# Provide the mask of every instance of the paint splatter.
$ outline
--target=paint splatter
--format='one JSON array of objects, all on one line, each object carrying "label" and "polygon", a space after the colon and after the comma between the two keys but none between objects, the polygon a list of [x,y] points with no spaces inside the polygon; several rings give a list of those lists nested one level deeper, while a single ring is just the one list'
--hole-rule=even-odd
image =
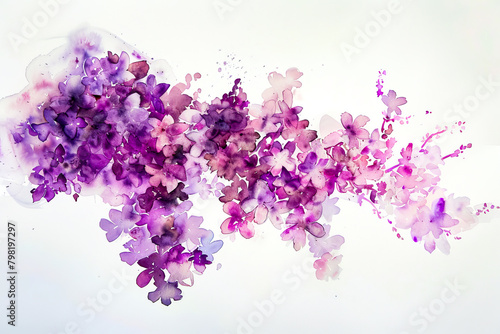
[{"label": "paint splatter", "polygon": [[214,256],[223,246],[222,240],[214,240],[214,232],[205,228],[204,218],[189,214],[193,204],[189,198],[196,195],[204,199],[215,197],[222,201],[225,218],[219,223],[222,234],[239,234],[244,238],[252,238],[258,226],[268,221],[281,231],[281,240],[291,241],[297,251],[309,245],[318,279],[326,280],[338,277],[342,255],[338,253],[344,241],[325,220],[329,223],[340,210],[336,205],[339,198],[350,198],[371,208],[379,218],[389,219],[398,238],[404,240],[399,230],[409,230],[410,239],[432,252],[437,248],[448,254],[450,247],[447,237],[460,238],[456,235],[477,225],[477,216],[499,207],[488,203],[474,210],[468,198],[448,194],[439,185],[441,168],[449,158],[456,157],[472,147],[470,143],[460,145],[454,152],[444,152],[431,141],[449,129],[440,129],[418,141],[401,144],[395,138],[397,125],[410,122],[401,109],[408,101],[393,90],[382,93],[384,71],[379,72],[376,92],[385,108],[376,125],[366,116],[343,112],[321,139],[302,116],[303,108],[294,104],[294,93],[301,85],[301,72],[293,67],[282,74],[274,72],[269,75],[269,86],[263,91],[263,102],[250,104],[240,79],[223,95],[210,101],[199,100],[199,90],[189,93],[193,79],[200,80],[201,74],[186,75],[184,82],[175,82],[167,63],[151,60],[124,44],[111,45],[102,34],[75,35],[66,49],[57,51],[34,62],[29,69],[30,85],[19,94],[4,101],[5,110],[17,110],[18,114],[4,120],[12,147],[2,154],[14,153],[20,170],[28,175],[33,187],[31,194],[33,202],[44,200],[49,202],[59,193],[71,194],[76,201],[81,194],[96,193],[114,208],[98,223],[109,242],[127,239],[119,258],[128,264],[143,267],[136,281],[139,288],[150,286],[149,300],[167,305],[182,298],[181,286],[193,286],[195,273],[202,274],[214,261]]},{"label": "paint splatter", "polygon": [[376,83],[377,91],[377,97],[379,97],[383,95],[384,94],[382,90],[383,88],[383,82],[384,84],[383,76],[387,75],[385,70],[381,70],[380,72],[379,70],[378,78]]}]

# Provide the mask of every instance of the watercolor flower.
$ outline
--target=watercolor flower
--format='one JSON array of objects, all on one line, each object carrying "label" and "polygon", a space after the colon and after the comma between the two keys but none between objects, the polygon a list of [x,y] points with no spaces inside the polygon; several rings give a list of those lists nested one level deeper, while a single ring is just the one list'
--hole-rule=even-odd
[{"label": "watercolor flower", "polygon": [[156,126],[151,132],[152,137],[156,139],[156,148],[159,153],[166,145],[181,144],[185,148],[189,147],[190,141],[184,136],[184,132],[189,128],[188,124],[180,122],[174,122],[174,121],[171,115],[165,115],[161,122],[156,120]]},{"label": "watercolor flower", "polygon": [[166,255],[160,255],[159,253],[155,252],[146,257],[139,260],[138,263],[140,266],[146,268],[138,276],[136,280],[137,285],[142,288],[148,285],[154,276],[159,277],[164,276],[163,270],[162,270],[165,266]]},{"label": "watercolor flower", "polygon": [[389,90],[388,94],[382,96],[382,101],[387,107],[387,113],[386,117],[390,119],[390,114],[394,111],[397,115],[401,115],[402,111],[399,107],[402,105],[406,104],[407,102],[406,98],[402,97],[396,97],[396,92],[393,90]]},{"label": "watercolor flower", "polygon": [[111,84],[119,84],[127,81],[134,78],[133,74],[127,71],[130,62],[130,58],[128,54],[123,51],[119,56],[108,51],[107,57],[101,58],[100,63],[102,69],[107,78]]},{"label": "watercolor flower", "polygon": [[103,88],[108,86],[110,83],[107,77],[103,71],[101,65],[100,60],[96,57],[86,58],[84,65],[84,69],[86,76],[82,78],[82,84],[88,87],[90,94],[100,96],[103,92]]},{"label": "watercolor flower", "polygon": [[45,142],[50,134],[56,137],[62,137],[63,133],[59,123],[56,122],[57,114],[54,109],[48,107],[43,110],[43,118],[47,121],[43,123],[32,123],[30,124],[33,131],[33,135],[37,136],[41,142]]},{"label": "watercolor flower", "polygon": [[315,261],[313,266],[316,270],[316,276],[319,280],[323,280],[327,281],[330,279],[336,279],[342,270],[339,266],[339,264],[342,260],[342,254],[334,257],[331,253],[326,253],[321,256],[321,258]]},{"label": "watercolor flower", "polygon": [[341,122],[345,130],[345,133],[348,137],[350,147],[359,148],[359,140],[365,140],[369,139],[370,135],[368,131],[363,128],[370,119],[366,116],[360,115],[356,117],[353,122],[352,114],[345,112],[341,116]]},{"label": "watercolor flower", "polygon": [[368,154],[369,152],[373,154],[374,155],[378,152],[386,148],[386,143],[385,141],[380,139],[381,135],[380,137],[379,129],[374,129],[371,134],[369,139],[366,142],[367,145],[362,150],[361,154]]},{"label": "watercolor flower", "polygon": [[217,240],[213,241],[214,235],[212,231],[208,230],[207,229],[204,236],[200,238],[201,244],[199,248],[200,251],[207,256],[207,260],[212,262],[214,259],[213,254],[217,253],[222,247],[223,245],[223,241],[221,240]]},{"label": "watercolor flower", "polygon": [[310,201],[318,190],[314,187],[309,185],[307,186],[302,186],[301,181],[299,176],[293,175],[284,168],[281,177],[276,179],[273,183],[277,187],[276,194],[279,200],[286,199],[286,204],[289,209],[293,209]]},{"label": "watercolor flower", "polygon": [[281,227],[284,223],[284,221],[282,217],[282,214],[290,212],[291,209],[287,207],[287,201],[277,201],[270,206],[269,211],[269,218],[274,227],[278,228],[276,229],[281,229]]},{"label": "watercolor flower", "polygon": [[121,211],[114,209],[110,209],[109,216],[110,220],[105,219],[101,219],[99,226],[106,231],[106,237],[109,242],[116,240],[122,233],[128,233],[135,225],[140,219],[140,216],[133,211],[132,205],[125,205]]},{"label": "watercolor flower", "polygon": [[185,212],[175,218],[174,224],[180,235],[178,242],[182,243],[187,241],[196,246],[200,245],[200,239],[206,234],[207,230],[199,227],[203,221],[203,217],[194,216],[190,216]]},{"label": "watercolor flower", "polygon": [[149,182],[152,186],[157,187],[161,184],[168,192],[172,192],[178,185],[182,181],[186,181],[187,179],[186,172],[183,166],[175,164],[166,164],[161,167],[157,165],[149,165],[145,166],[145,171],[151,175]]},{"label": "watercolor flower", "polygon": [[36,170],[29,176],[29,181],[33,184],[39,185],[31,191],[33,200],[34,202],[38,201],[42,198],[45,198],[49,202],[54,198],[56,194],[52,187],[51,187],[53,179],[51,174],[47,173],[42,176]]},{"label": "watercolor flower", "polygon": [[234,202],[229,202],[224,204],[223,211],[227,214],[231,216],[224,221],[221,226],[221,232],[224,234],[230,234],[238,230],[243,237],[248,239],[254,236],[255,231],[252,223],[254,219],[254,215],[253,211],[247,214],[243,210],[240,205]]},{"label": "watercolor flower", "polygon": [[68,109],[77,107],[78,108],[88,109],[92,108],[95,104],[96,99],[92,95],[85,93],[85,86],[82,82],[82,78],[78,75],[73,75],[68,78],[66,82],[60,82],[58,86],[61,95],[52,98],[51,100],[50,107],[55,110],[59,114],[68,111]]},{"label": "watercolor flower", "polygon": [[[187,286],[192,286],[194,281],[193,273],[191,270],[192,261],[188,260],[191,258],[192,254],[188,252],[184,252],[185,248],[180,244],[171,248],[166,255],[165,267],[169,274],[168,282],[172,283],[177,282],[182,285]],[[189,279],[189,283],[185,281]]]},{"label": "watercolor flower", "polygon": [[69,139],[73,139],[77,136],[78,130],[84,128],[88,125],[83,118],[77,116],[77,112],[72,110],[67,111],[59,114],[54,120],[59,123],[64,133]]},{"label": "watercolor flower", "polygon": [[[438,239],[443,232],[443,228],[448,228],[458,224],[460,222],[445,212],[445,202],[444,198],[436,199],[432,204],[432,209],[426,206],[421,207],[418,211],[417,216],[417,220],[411,225],[411,231],[412,239],[416,242],[420,241],[426,234],[432,233],[433,239]],[[425,249],[430,253],[434,251],[435,247],[434,243],[426,242],[424,245]]]},{"label": "watercolor flower", "polygon": [[331,226],[327,225],[324,225],[325,236],[319,238],[311,234],[308,235],[309,244],[310,248],[310,252],[313,253],[314,257],[320,257],[325,254],[330,252],[333,250],[339,250],[341,246],[345,241],[344,237],[339,235],[335,235],[327,238],[330,232]]},{"label": "watercolor flower", "polygon": [[261,105],[251,105],[249,109],[249,114],[255,118],[250,121],[249,125],[257,131],[265,133],[265,134],[275,132],[279,129],[277,124],[281,123],[282,117],[276,113],[276,101],[272,100],[268,100]]},{"label": "watercolor flower", "polygon": [[[198,194],[202,200],[208,200],[211,195],[218,197],[220,196],[220,190],[224,187],[224,183],[218,182],[217,175],[213,178],[211,183],[208,183],[207,179],[205,178],[202,179],[198,174],[188,179],[185,183],[188,185],[185,189],[184,192],[189,195]],[[187,173],[188,175],[192,173],[192,169],[188,170]]]},{"label": "watercolor flower", "polygon": [[123,245],[129,251],[120,253],[120,257],[122,261],[128,263],[126,264],[132,265],[141,259],[149,256],[156,251],[156,245],[152,242],[150,238],[150,234],[146,228],[142,227],[136,226],[129,231],[129,235],[133,238]]},{"label": "watercolor flower", "polygon": [[141,107],[148,107],[152,103],[156,112],[151,115],[160,117],[164,112],[164,107],[163,103],[160,98],[164,95],[170,86],[169,84],[165,83],[161,83],[157,84],[156,77],[151,74],[147,78],[146,83],[142,82],[136,82],[134,86],[134,90],[140,95],[141,99]]},{"label": "watercolor flower", "polygon": [[213,263],[207,259],[207,255],[202,253],[202,251],[198,249],[197,249],[193,251],[192,255],[188,260],[188,261],[192,261],[193,265],[193,266],[197,272],[202,273],[206,270],[206,265]]},{"label": "watercolor flower", "polygon": [[455,218],[459,220],[459,223],[451,227],[450,230],[452,234],[457,234],[464,231],[468,230],[475,226],[479,222],[475,219],[472,207],[470,205],[470,198],[463,196],[459,197],[455,197],[454,194],[450,194],[446,200],[446,210],[448,214]]},{"label": "watercolor flower", "polygon": [[298,165],[298,170],[305,174],[301,178],[301,185],[306,186],[310,181],[316,188],[320,189],[324,187],[326,182],[326,179],[323,172],[328,162],[328,159],[319,159],[316,153],[310,152],[306,157],[303,163]]},{"label": "watercolor flower", "polygon": [[173,300],[178,301],[182,299],[182,291],[178,287],[178,282],[170,283],[172,282],[166,282],[163,280],[155,281],[156,290],[148,294],[148,299],[154,302],[158,301],[160,298],[162,305],[169,306]]},{"label": "watercolor flower", "polygon": [[333,217],[333,215],[337,215],[340,211],[340,209],[336,204],[340,198],[336,197],[332,197],[334,198],[329,198],[325,200],[322,204],[323,208],[322,214],[324,218],[325,218],[327,222],[331,222]]},{"label": "watercolor flower", "polygon": [[316,222],[318,220],[311,211],[306,213],[302,207],[300,207],[295,209],[293,213],[289,214],[285,222],[288,227],[281,233],[281,237],[283,241],[292,240],[293,244],[295,250],[298,250],[305,246],[306,240],[306,231],[315,237],[320,238],[325,235],[325,231],[322,225]]},{"label": "watercolor flower", "polygon": [[233,180],[237,173],[243,172],[245,167],[245,160],[246,152],[238,150],[238,146],[231,142],[227,147],[223,149],[219,149],[215,155],[209,154],[205,154],[205,159],[209,159],[208,165],[212,171],[217,171],[217,175],[226,179],[227,180]]},{"label": "watercolor flower", "polygon": [[261,224],[267,219],[269,208],[275,201],[275,195],[269,188],[268,183],[262,180],[258,180],[249,190],[249,196],[244,200],[240,204],[242,210],[247,213],[255,211],[255,220],[254,220],[257,224]]}]

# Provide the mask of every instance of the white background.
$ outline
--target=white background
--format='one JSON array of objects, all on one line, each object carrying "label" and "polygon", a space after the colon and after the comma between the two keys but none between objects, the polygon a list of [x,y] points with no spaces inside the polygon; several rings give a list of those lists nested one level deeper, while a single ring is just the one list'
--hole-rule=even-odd
[{"label": "white background", "polygon": [[[217,271],[214,265],[189,288],[183,288],[184,299],[168,307],[146,300],[147,290],[134,285],[139,266],[130,267],[119,260],[120,244],[109,244],[97,223],[110,209],[97,198],[82,198],[76,203],[62,194],[51,203],[28,208],[14,201],[3,189],[0,201],[2,245],[1,271],[6,272],[5,232],[8,219],[18,223],[18,326],[14,329],[6,325],[5,306],[0,314],[1,333],[70,333],[74,325],[82,333],[345,333],[499,333],[499,238],[500,228],[498,214],[462,235],[463,240],[451,242],[451,255],[429,254],[419,245],[397,239],[389,224],[371,214],[368,208],[338,202],[342,209],[332,228],[345,236],[341,278],[327,283],[318,281],[309,273],[303,277],[291,270],[307,261],[306,251],[297,253],[270,227],[261,226],[253,240],[227,240],[215,260],[223,266]],[[38,22],[39,27],[24,43],[15,47],[7,36],[22,35],[23,26],[43,15],[43,6],[35,0],[4,4],[0,13],[0,97],[11,95],[25,87],[24,71],[31,60],[62,44],[68,33],[81,26],[92,26],[110,31],[149,56],[168,60],[179,80],[187,73],[201,72],[204,98],[212,98],[228,90],[235,77],[241,77],[252,102],[260,103],[260,94],[267,86],[267,73],[297,66],[304,74],[296,102],[304,106],[303,117],[311,120],[311,127],[318,130],[321,117],[327,114],[337,119],[343,111],[366,115],[375,120],[384,106],[376,97],[375,83],[379,69],[387,70],[384,90],[392,89],[409,100],[403,112],[412,116],[410,125],[401,127],[396,137],[416,141],[437,125],[465,119],[466,133],[443,137],[442,144],[451,150],[461,144],[474,143],[463,158],[448,161],[443,171],[443,184],[450,192],[471,197],[472,203],[500,202],[498,172],[500,167],[499,104],[500,86],[492,87],[492,92],[460,116],[452,108],[472,99],[482,79],[500,82],[499,1],[402,1],[381,29],[377,29],[375,14],[390,7],[389,1],[236,1],[122,1],[70,1],[52,8],[50,20]],[[281,292],[283,303],[273,306],[259,326],[244,330],[240,322],[259,318],[257,304],[275,294]],[[89,314],[88,299],[106,295],[110,283],[120,288],[92,318]],[[217,226],[223,218],[220,208],[210,209],[206,203],[197,203],[211,226]],[[454,296],[446,282],[457,282],[461,287],[452,303],[443,303],[442,296]],[[424,320],[420,311],[445,304],[431,320]],[[7,304],[7,284],[1,277],[0,292],[2,306]],[[348,43],[360,51],[348,58],[340,49]],[[114,274],[126,270],[125,283],[116,283]],[[372,35],[360,45],[359,30]],[[217,11],[216,4],[226,4],[226,12]]]}]

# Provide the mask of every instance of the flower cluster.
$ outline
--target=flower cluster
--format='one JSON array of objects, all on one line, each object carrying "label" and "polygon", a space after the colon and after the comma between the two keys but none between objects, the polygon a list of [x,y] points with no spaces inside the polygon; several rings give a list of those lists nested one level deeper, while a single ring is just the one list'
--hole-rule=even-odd
[{"label": "flower cluster", "polygon": [[215,195],[223,204],[223,212],[228,216],[221,221],[220,229],[223,234],[239,233],[245,238],[254,237],[256,226],[269,220],[281,233],[281,239],[292,243],[296,251],[308,245],[315,260],[316,276],[324,280],[337,278],[342,255],[336,253],[344,242],[344,237],[332,233],[332,227],[328,223],[339,210],[335,205],[340,197],[348,196],[373,207],[379,218],[391,216],[395,227],[409,230],[414,242],[423,242],[426,250],[432,252],[437,247],[446,253],[450,249],[446,236],[471,228],[477,221],[467,198],[448,195],[438,185],[441,166],[447,158],[457,156],[471,144],[443,157],[439,146],[432,145],[432,133],[421,143],[408,143],[398,152],[392,126],[402,120],[400,107],[408,102],[393,91],[383,94],[380,73],[377,93],[386,107],[381,118],[381,126],[368,129],[369,117],[343,112],[339,126],[320,139],[317,132],[308,128],[309,121],[301,118],[302,108],[294,104],[294,90],[301,86],[301,72],[290,68],[285,74],[271,73],[261,104],[250,104],[238,78],[229,92],[208,102],[201,101],[197,94],[187,94],[194,76],[188,75],[184,84],[161,83],[146,60],[132,60],[128,53],[97,55],[94,49],[79,54],[63,78],[22,124],[12,130],[13,140],[25,154],[38,158],[29,178],[35,186],[32,192],[33,201],[51,200],[60,192],[72,194],[76,201],[84,189],[98,189],[105,202],[115,206],[100,223],[109,242],[127,239],[120,257],[126,263],[144,268],[137,278],[137,285],[144,288],[151,283],[156,287],[147,296],[153,302],[160,300],[165,305],[182,298],[181,286],[192,286],[195,273],[202,274],[222,246],[222,241],[214,240],[214,232],[203,227],[203,218],[188,214],[193,204],[189,198],[197,193],[203,200]]}]

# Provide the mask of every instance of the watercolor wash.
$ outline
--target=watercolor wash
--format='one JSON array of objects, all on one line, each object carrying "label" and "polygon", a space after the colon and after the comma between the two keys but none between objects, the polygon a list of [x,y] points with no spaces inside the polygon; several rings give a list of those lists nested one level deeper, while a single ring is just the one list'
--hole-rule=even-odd
[{"label": "watercolor wash", "polygon": [[385,110],[375,124],[366,116],[344,112],[322,139],[302,117],[302,108],[294,104],[294,91],[301,87],[299,70],[291,68],[285,74],[269,73],[269,85],[262,94],[263,102],[250,104],[239,78],[223,96],[203,102],[196,92],[188,94],[192,81],[201,79],[200,74],[187,75],[184,82],[173,82],[169,64],[145,58],[130,47],[103,33],[81,32],[72,36],[69,44],[35,60],[28,69],[29,86],[21,92],[3,100],[4,117],[2,125],[10,135],[10,149],[2,151],[2,160],[16,158],[11,164],[26,174],[33,185],[32,200],[49,202],[59,193],[71,194],[76,202],[80,195],[97,194],[113,208],[99,223],[109,243],[128,238],[120,257],[123,262],[144,268],[135,281],[139,287],[153,286],[147,298],[167,305],[182,298],[181,286],[193,286],[194,273],[202,274],[224,244],[221,240],[214,240],[214,232],[203,227],[204,218],[188,214],[193,205],[190,196],[198,195],[203,199],[218,197],[227,218],[219,223],[222,234],[240,233],[243,238],[253,238],[257,225],[269,222],[281,231],[281,240],[292,242],[295,250],[309,247],[318,279],[326,280],[338,277],[342,255],[338,252],[345,240],[329,224],[339,211],[338,200],[347,196],[371,208],[380,219],[386,219],[397,229],[408,230],[412,240],[432,253],[436,248],[447,254],[450,249],[448,239],[478,224],[477,216],[497,207],[486,203],[478,209],[471,207],[469,198],[453,196],[439,186],[441,168],[449,158],[457,157],[472,144],[462,145],[453,152],[444,152],[432,141],[445,130],[428,135],[422,140],[401,144],[396,141],[396,125],[405,120],[402,108],[408,101],[391,90],[383,93],[383,71],[379,72],[376,88]]}]

